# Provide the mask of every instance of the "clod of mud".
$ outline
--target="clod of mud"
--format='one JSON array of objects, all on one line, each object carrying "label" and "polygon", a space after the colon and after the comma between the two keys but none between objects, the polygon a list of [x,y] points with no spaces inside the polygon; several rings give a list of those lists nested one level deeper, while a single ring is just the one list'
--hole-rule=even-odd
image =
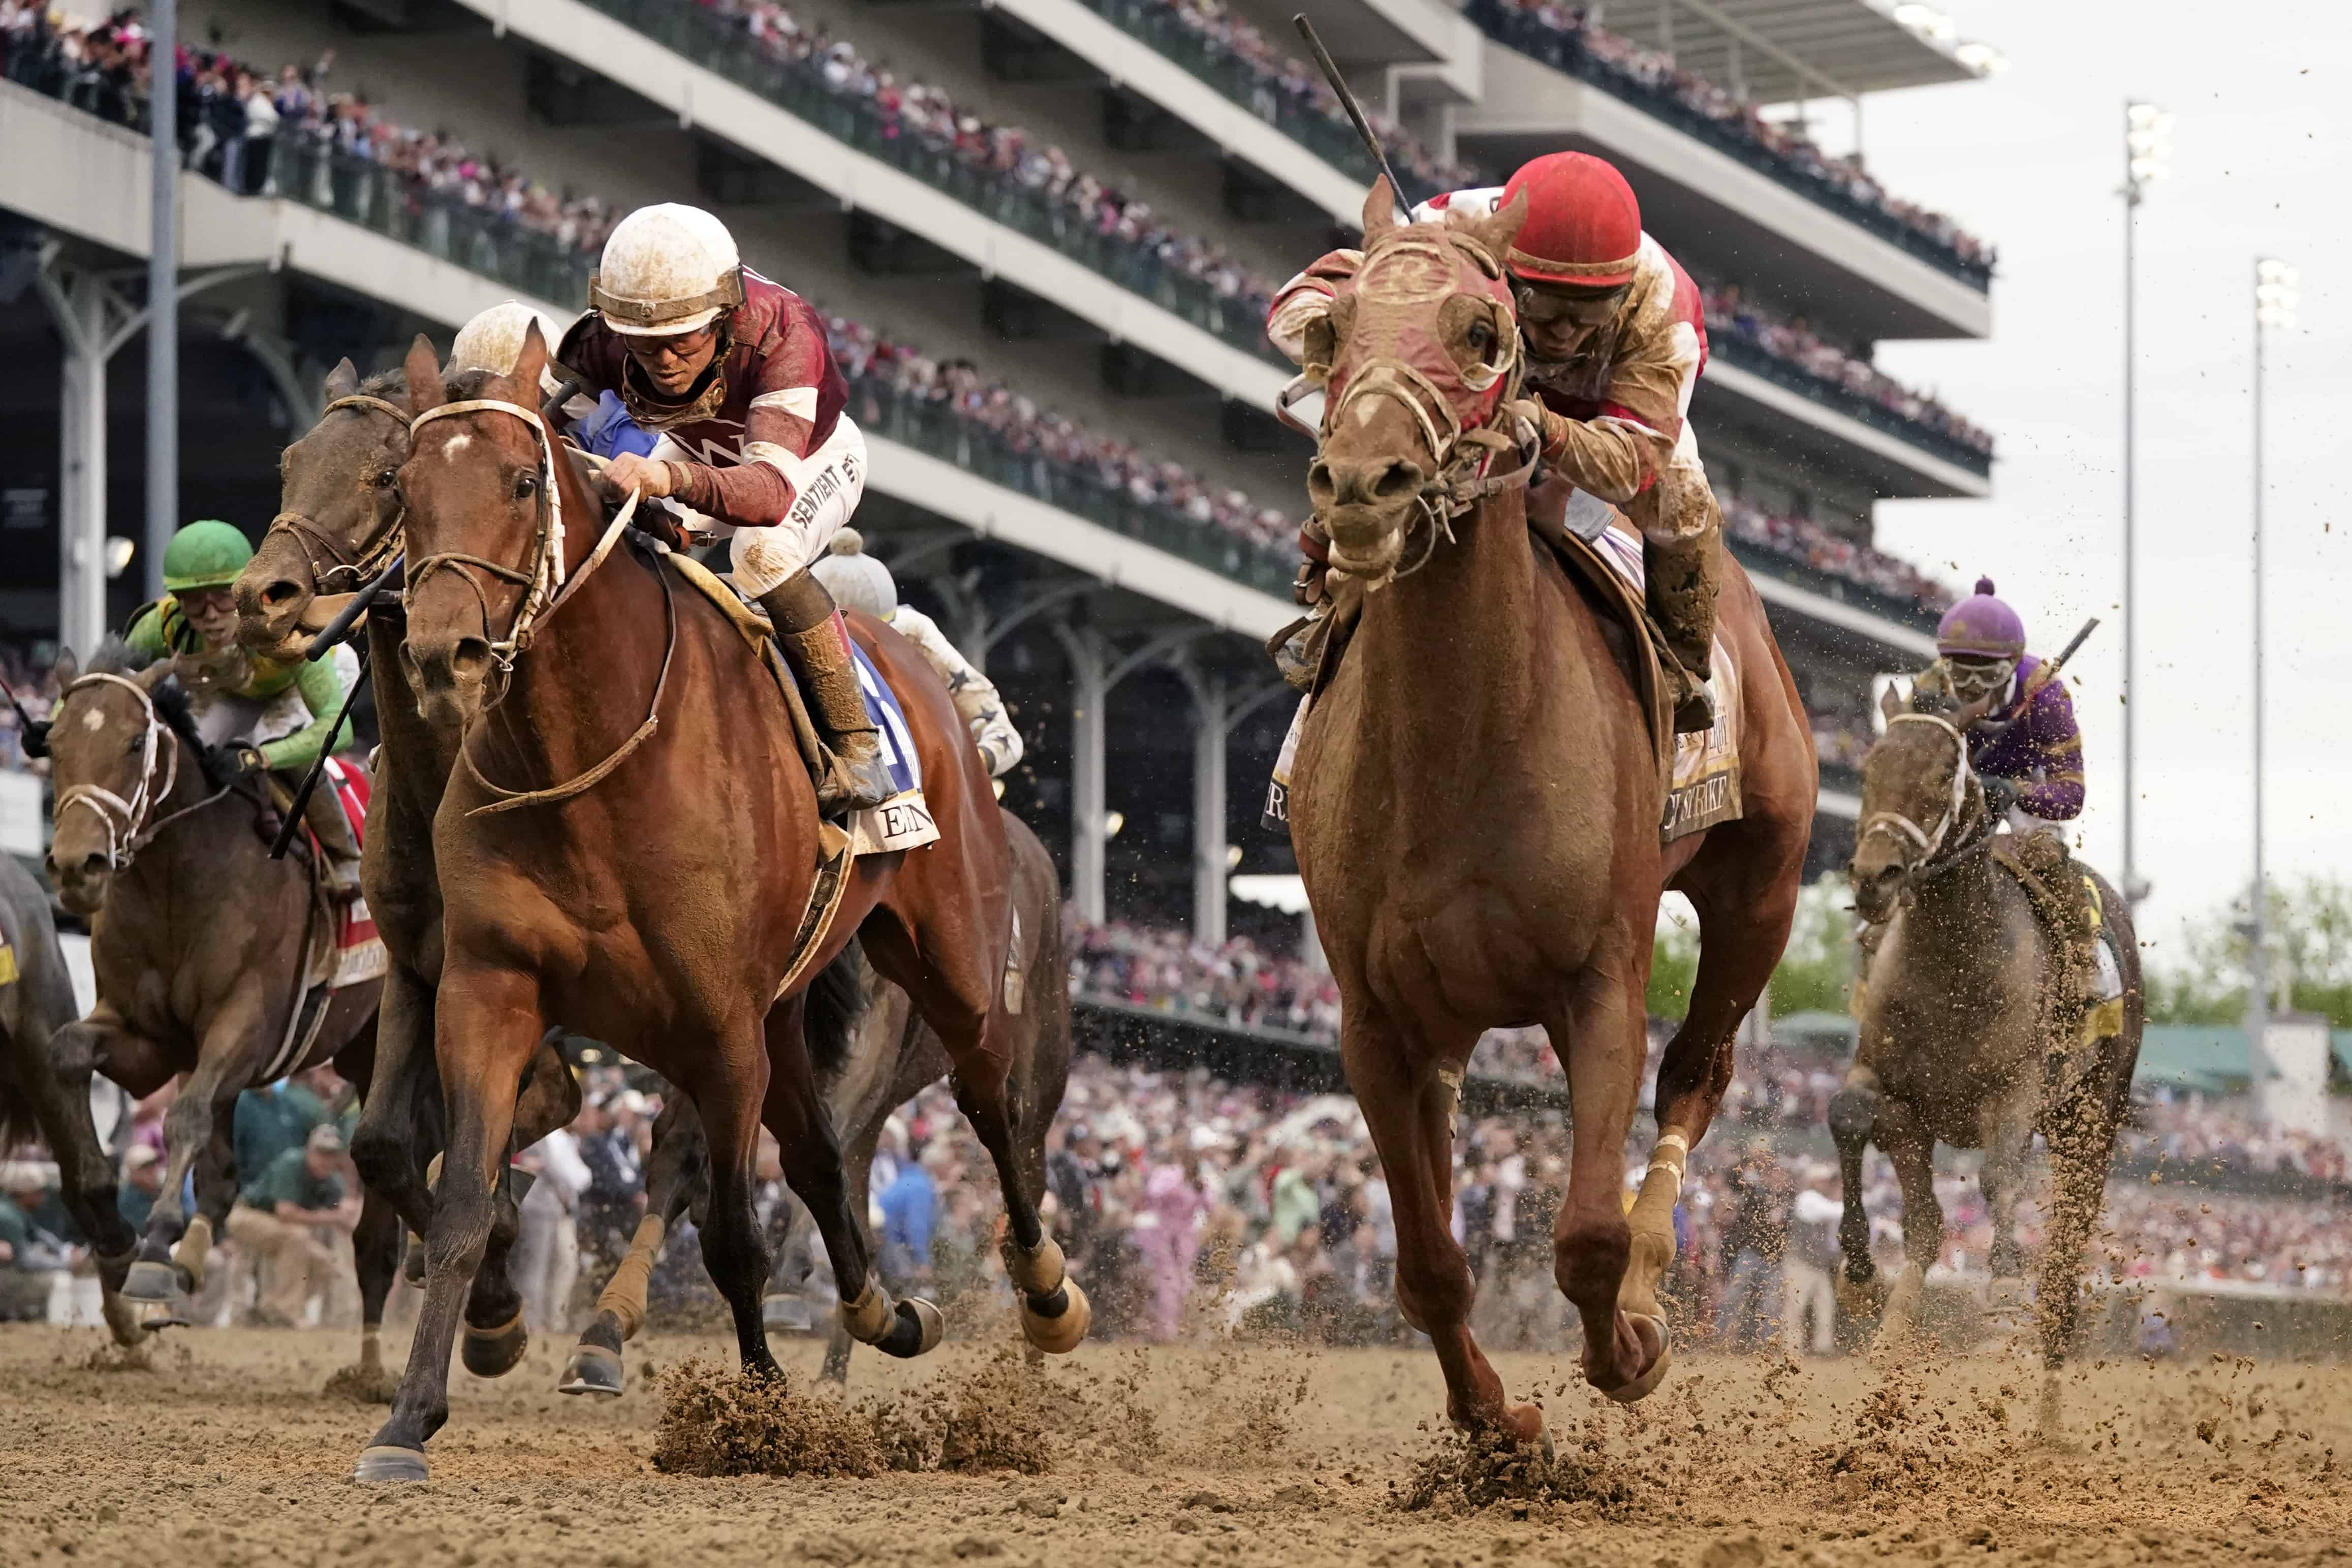
[{"label": "clod of mud", "polygon": [[81,1371],[106,1373],[133,1372],[147,1373],[156,1371],[153,1353],[155,1342],[151,1338],[135,1346],[124,1347],[111,1342],[102,1342],[89,1352],[79,1364]]},{"label": "clod of mud", "polygon": [[661,1373],[656,1384],[661,1402],[653,1456],[654,1468],[663,1472],[709,1477],[751,1474],[862,1478],[876,1475],[886,1467],[872,1419],[826,1398],[793,1392],[785,1379],[752,1378],[696,1356]]},{"label": "clod of mud", "polygon": [[322,1397],[346,1400],[361,1405],[389,1405],[393,1401],[398,1380],[384,1367],[369,1368],[355,1364],[339,1368],[327,1379],[320,1391]]},{"label": "clod of mud", "polygon": [[936,1378],[916,1397],[929,1407],[939,1432],[939,1467],[942,1469],[973,1471],[1009,1469],[1037,1475],[1053,1468],[1051,1405],[1058,1404],[1055,1386],[1024,1365],[1018,1352],[999,1352],[979,1371],[960,1376]]},{"label": "clod of mud", "polygon": [[1621,1517],[1636,1499],[1635,1475],[1628,1467],[1604,1454],[1597,1439],[1549,1455],[1538,1447],[1515,1445],[1498,1435],[1468,1436],[1447,1430],[1438,1435],[1430,1448],[1414,1460],[1404,1484],[1391,1483],[1391,1507],[1404,1511],[1435,1510],[1441,1513],[1479,1510],[1503,1506],[1522,1516],[1538,1505],[1582,1505],[1604,1518]]}]

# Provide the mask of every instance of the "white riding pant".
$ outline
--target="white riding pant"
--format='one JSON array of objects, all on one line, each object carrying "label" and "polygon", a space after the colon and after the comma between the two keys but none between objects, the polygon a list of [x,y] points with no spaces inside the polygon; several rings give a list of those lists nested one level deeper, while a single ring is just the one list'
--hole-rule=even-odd
[{"label": "white riding pant", "polygon": [[[845,414],[825,443],[785,469],[793,489],[793,500],[784,518],[772,526],[735,528],[692,513],[688,526],[713,538],[734,540],[732,584],[746,596],[757,600],[823,555],[835,533],[849,521],[862,496],[869,464],[863,431]],[[656,458],[686,456],[664,437],[651,454]]]},{"label": "white riding pant", "polygon": [[1006,713],[998,689],[951,644],[930,617],[908,605],[899,605],[893,613],[889,624],[912,642],[946,684],[957,710],[993,777],[1002,777],[1018,763],[1024,753],[1024,742]]}]

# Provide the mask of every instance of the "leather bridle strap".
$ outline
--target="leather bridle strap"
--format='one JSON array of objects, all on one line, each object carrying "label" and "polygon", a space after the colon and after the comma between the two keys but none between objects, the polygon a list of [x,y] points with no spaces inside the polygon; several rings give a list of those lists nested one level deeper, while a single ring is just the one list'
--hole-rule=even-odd
[{"label": "leather bridle strap", "polygon": [[[108,868],[118,872],[128,865],[136,849],[152,839],[146,821],[155,804],[170,795],[176,783],[179,751],[150,693],[137,682],[119,674],[100,672],[84,675],[68,685],[59,700],[59,710],[75,693],[105,683],[129,689],[140,702],[144,724],[139,782],[129,800],[98,784],[76,784],[58,793],[55,814],[60,820],[67,810],[78,805],[95,813],[106,829]],[[165,773],[160,790],[154,786],[159,760]],[[173,813],[159,828],[184,813]]]},{"label": "leather bridle strap", "polygon": [[[399,548],[406,511],[404,504],[373,542],[363,546],[355,560],[347,555],[342,547],[306,514],[283,510],[273,519],[267,533],[289,532],[300,541],[312,574],[314,592],[325,586],[328,579],[340,573],[350,573],[362,582],[375,576]],[[370,395],[354,394],[331,401],[320,412],[320,420],[340,409],[353,408],[387,415],[405,431],[412,418],[408,410],[391,401]]]},{"label": "leather bridle strap", "polygon": [[1908,721],[1934,724],[1954,740],[1958,753],[1950,788],[1950,797],[1939,820],[1930,831],[1901,813],[1883,811],[1872,814],[1862,825],[1859,837],[1865,838],[1877,832],[1891,832],[1910,839],[1920,850],[1919,865],[1932,860],[1943,845],[1965,805],[1967,784],[1971,774],[1966,737],[1957,725],[1939,714],[1906,712],[1890,717],[1888,725]]}]

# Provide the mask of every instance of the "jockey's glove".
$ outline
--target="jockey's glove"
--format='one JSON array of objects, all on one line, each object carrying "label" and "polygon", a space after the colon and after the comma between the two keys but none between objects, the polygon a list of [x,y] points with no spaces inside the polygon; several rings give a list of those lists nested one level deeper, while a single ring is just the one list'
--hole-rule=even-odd
[{"label": "jockey's glove", "polygon": [[248,744],[235,744],[215,747],[210,757],[212,772],[225,783],[234,784],[250,775],[267,772],[267,767],[259,749]]},{"label": "jockey's glove", "polygon": [[2016,805],[2021,795],[2021,787],[2016,780],[2001,777],[1987,777],[1982,782],[1983,793],[1989,816],[1997,820],[2006,817],[2011,809]]}]

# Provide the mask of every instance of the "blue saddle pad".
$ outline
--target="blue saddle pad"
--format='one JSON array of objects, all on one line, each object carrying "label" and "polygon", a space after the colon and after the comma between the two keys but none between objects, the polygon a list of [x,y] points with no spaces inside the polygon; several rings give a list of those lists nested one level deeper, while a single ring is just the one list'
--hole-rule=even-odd
[{"label": "blue saddle pad", "polygon": [[851,640],[860,687],[869,716],[880,733],[881,752],[887,764],[894,787],[900,794],[921,789],[920,764],[909,730],[897,699],[865,648]]}]

